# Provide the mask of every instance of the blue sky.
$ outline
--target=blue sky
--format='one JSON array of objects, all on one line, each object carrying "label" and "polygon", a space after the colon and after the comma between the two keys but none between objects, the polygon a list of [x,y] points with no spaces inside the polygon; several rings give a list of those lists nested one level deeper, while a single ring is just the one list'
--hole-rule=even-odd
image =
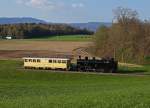
[{"label": "blue sky", "polygon": [[150,0],[1,0],[0,3],[0,17],[31,17],[38,18],[51,22],[111,22],[113,17],[113,12],[112,10],[120,6],[122,7],[129,8],[133,9],[138,11],[139,14],[141,19],[149,19],[150,17]]}]

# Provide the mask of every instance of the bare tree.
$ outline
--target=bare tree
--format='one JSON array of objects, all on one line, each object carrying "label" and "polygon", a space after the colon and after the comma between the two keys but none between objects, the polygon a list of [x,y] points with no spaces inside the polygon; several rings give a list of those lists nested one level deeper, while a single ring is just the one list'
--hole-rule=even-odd
[{"label": "bare tree", "polygon": [[145,22],[141,21],[138,17],[138,13],[135,11],[127,8],[123,8],[119,7],[114,11],[115,21],[110,28],[102,27],[99,29],[95,35],[95,39],[94,43],[95,45],[96,53],[102,57],[103,56],[109,56],[114,57],[120,61],[123,62],[129,62],[140,63],[140,64],[144,62],[145,57],[150,56],[150,23],[149,21]]},{"label": "bare tree", "polygon": [[118,8],[113,11],[114,13],[114,19],[115,19],[117,23],[124,24],[128,24],[133,20],[137,20],[138,19],[138,15],[137,11],[127,8],[118,7]]}]

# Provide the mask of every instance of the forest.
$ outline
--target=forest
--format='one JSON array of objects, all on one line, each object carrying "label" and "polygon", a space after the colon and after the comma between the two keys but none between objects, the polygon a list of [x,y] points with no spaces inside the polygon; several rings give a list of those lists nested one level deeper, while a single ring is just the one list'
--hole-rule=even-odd
[{"label": "forest", "polygon": [[83,34],[88,35],[92,34],[94,33],[85,29],[80,29],[72,27],[66,24],[36,24],[26,23],[24,24],[10,24],[0,25],[0,34],[1,38],[5,38],[7,36],[12,36],[13,39],[25,39],[36,38],[40,38],[48,36],[63,35],[76,35],[80,34],[85,35]]},{"label": "forest", "polygon": [[118,7],[115,11],[114,9],[114,18],[113,23],[111,27],[106,27],[104,26],[99,28],[99,29],[96,33],[93,40],[94,46],[93,44],[92,52],[96,55],[102,57],[113,57],[119,61],[121,62],[143,64],[148,63],[149,65],[150,61],[150,21],[148,20],[142,20],[140,19],[137,11],[131,9]]}]

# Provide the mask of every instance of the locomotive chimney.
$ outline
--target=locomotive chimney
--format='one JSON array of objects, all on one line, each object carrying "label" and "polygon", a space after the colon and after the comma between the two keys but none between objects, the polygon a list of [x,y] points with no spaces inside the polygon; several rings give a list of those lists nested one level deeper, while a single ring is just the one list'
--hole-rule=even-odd
[{"label": "locomotive chimney", "polygon": [[93,56],[93,60],[96,60],[95,56],[94,58]]},{"label": "locomotive chimney", "polygon": [[88,57],[85,57],[85,60],[88,60]]},{"label": "locomotive chimney", "polygon": [[81,59],[81,56],[79,56],[79,59]]}]

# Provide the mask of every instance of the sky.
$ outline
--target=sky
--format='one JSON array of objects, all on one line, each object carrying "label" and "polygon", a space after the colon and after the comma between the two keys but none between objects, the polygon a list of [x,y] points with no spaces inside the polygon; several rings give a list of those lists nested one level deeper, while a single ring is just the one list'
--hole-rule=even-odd
[{"label": "sky", "polygon": [[30,17],[37,18],[48,21],[49,22],[68,23],[75,22],[111,22],[113,18],[113,10],[114,10],[118,7],[130,8],[137,11],[139,13],[139,17],[142,19],[149,19],[150,17],[150,0],[0,0],[0,17]]}]

